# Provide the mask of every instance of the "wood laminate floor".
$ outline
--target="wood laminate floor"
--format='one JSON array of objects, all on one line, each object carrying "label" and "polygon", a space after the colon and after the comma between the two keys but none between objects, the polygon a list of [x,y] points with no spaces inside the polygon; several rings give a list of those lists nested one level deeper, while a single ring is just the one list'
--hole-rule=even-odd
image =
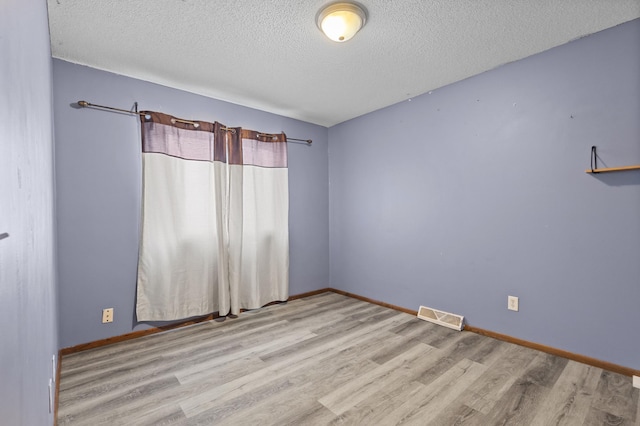
[{"label": "wood laminate floor", "polygon": [[632,378],[473,333],[450,330],[393,310],[329,292],[242,314],[239,318],[208,322],[62,357],[58,423],[64,425],[458,425],[640,425],[640,390],[632,387]]}]

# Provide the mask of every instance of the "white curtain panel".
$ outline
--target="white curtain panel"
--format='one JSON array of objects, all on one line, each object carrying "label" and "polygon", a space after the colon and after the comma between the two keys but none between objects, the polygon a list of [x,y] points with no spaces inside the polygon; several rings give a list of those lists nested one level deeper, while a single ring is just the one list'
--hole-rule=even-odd
[{"label": "white curtain panel", "polygon": [[262,137],[256,132],[244,130],[242,134],[242,165],[231,164],[230,169],[230,191],[232,202],[230,206],[229,235],[230,258],[231,312],[236,315],[240,309],[251,309],[260,307],[272,301],[280,301],[288,299],[289,263],[288,212],[289,208],[287,153],[287,144],[283,134],[274,139]]},{"label": "white curtain panel", "polygon": [[228,129],[218,123],[200,122],[197,128],[165,114],[146,112],[150,119],[142,117],[143,195],[142,230],[139,256],[136,312],[138,321],[160,321],[180,319],[217,312],[221,315],[238,314],[240,310],[258,308],[270,302],[288,299],[288,177],[286,136],[262,137],[259,133],[238,128]]}]

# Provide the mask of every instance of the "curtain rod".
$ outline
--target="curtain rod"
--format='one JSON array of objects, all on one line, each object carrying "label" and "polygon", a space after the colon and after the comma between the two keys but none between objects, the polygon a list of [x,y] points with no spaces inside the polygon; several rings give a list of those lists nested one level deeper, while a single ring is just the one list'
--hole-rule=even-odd
[{"label": "curtain rod", "polygon": [[[92,108],[108,110],[137,115],[143,116],[147,119],[151,119],[150,115],[137,111],[137,101],[135,104],[135,111],[128,110],[107,106],[95,104],[82,100],[77,101],[77,105],[81,108]],[[188,124],[192,124],[195,128],[199,127],[199,123],[194,121],[184,120],[176,118],[172,120],[174,123],[177,122]],[[312,144],[312,139],[306,139],[290,138],[285,136],[287,141],[296,141],[303,142],[308,144]],[[258,133],[258,137],[275,137],[275,134]],[[231,131],[235,133],[235,129],[222,126],[222,129],[226,131]]]}]

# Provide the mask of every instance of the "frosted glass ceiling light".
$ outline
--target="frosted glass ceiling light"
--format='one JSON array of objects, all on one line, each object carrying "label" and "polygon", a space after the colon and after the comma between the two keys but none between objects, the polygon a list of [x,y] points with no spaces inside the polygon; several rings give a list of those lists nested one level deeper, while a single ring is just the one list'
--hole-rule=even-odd
[{"label": "frosted glass ceiling light", "polygon": [[317,19],[317,25],[329,39],[338,42],[344,42],[350,39],[365,25],[366,19],[366,11],[362,6],[352,3],[341,2],[331,4],[325,7],[318,12]]}]

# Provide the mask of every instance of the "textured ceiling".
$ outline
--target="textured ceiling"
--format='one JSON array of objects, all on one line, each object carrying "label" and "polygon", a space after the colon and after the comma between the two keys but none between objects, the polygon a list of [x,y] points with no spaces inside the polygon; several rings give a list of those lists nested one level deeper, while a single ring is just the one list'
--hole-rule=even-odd
[{"label": "textured ceiling", "polygon": [[640,17],[640,0],[359,0],[369,10],[367,24],[353,39],[345,43],[330,42],[315,26],[317,11],[331,0],[48,0],[53,57],[326,126],[335,124],[565,43],[569,41]]}]

